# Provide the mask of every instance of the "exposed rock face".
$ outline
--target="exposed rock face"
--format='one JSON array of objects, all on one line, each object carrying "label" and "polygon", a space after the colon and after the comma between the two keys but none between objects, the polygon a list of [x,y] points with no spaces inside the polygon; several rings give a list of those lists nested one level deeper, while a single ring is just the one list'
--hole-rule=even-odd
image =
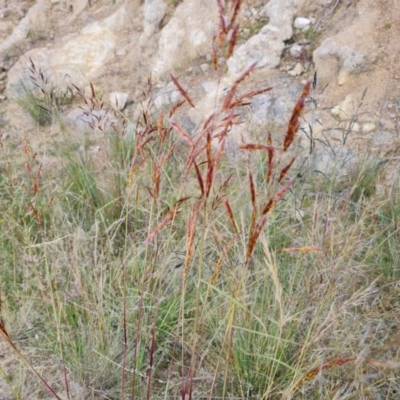
[{"label": "exposed rock face", "polygon": [[326,81],[336,80],[339,85],[344,85],[351,74],[357,74],[368,70],[377,57],[377,47],[376,26],[380,23],[378,11],[368,6],[367,2],[361,2],[353,12],[349,14],[348,18],[352,17],[351,23],[347,23],[339,32],[326,38],[313,53],[313,59],[316,69],[320,72],[320,76]]},{"label": "exposed rock face", "polygon": [[366,54],[362,52],[355,50],[358,47],[343,46],[337,43],[341,43],[332,38],[328,38],[313,52],[313,59],[317,69],[322,71],[322,78],[329,80],[336,78],[339,85],[343,85],[351,73],[356,73],[361,71],[366,65]]},{"label": "exposed rock face", "polygon": [[212,37],[216,30],[216,25],[218,20],[217,5],[215,0],[185,0],[177,7],[173,17],[163,29],[159,41],[159,46],[158,55],[153,70],[153,77],[161,77],[177,68],[188,64],[189,61],[206,54],[210,52],[210,48]]},{"label": "exposed rock face", "polygon": [[158,29],[161,22],[165,15],[167,7],[165,0],[146,0],[144,6],[144,19],[143,23],[144,31],[145,36],[148,37],[152,36]]},{"label": "exposed rock face", "polygon": [[[376,138],[383,134],[382,127],[390,133],[399,128],[399,114],[395,99],[399,92],[400,66],[398,62],[400,27],[394,23],[394,16],[400,14],[400,3],[396,0],[373,4],[368,0],[340,2],[340,7],[330,0],[243,0],[238,20],[242,27],[232,56],[217,73],[213,70],[211,60],[211,41],[219,29],[217,0],[184,0],[173,2],[166,0],[63,0],[11,1],[0,0],[0,105],[5,117],[16,130],[25,128],[30,122],[14,116],[16,108],[1,100],[14,97],[26,76],[30,57],[56,87],[74,84],[82,88],[92,81],[115,110],[121,109],[129,92],[131,97],[123,112],[136,112],[131,100],[138,100],[150,73],[155,84],[153,93],[155,108],[161,109],[179,100],[181,96],[173,84],[168,84],[170,72],[176,74],[196,104],[196,108],[187,110],[182,122],[193,133],[205,117],[213,112],[236,78],[253,62],[257,62],[257,69],[241,87],[242,93],[273,85],[273,91],[252,98],[250,107],[241,109],[241,117],[246,123],[239,128],[251,137],[253,128],[260,131],[271,124],[284,130],[302,86],[317,71],[319,85],[312,96],[319,108],[308,121],[312,121],[317,138],[343,131],[352,120],[352,131],[362,135],[363,143],[371,139],[371,143],[384,143]],[[361,113],[356,109],[366,86],[368,88]],[[231,11],[228,6],[225,18],[229,18]],[[357,112],[357,124],[352,117]]]},{"label": "exposed rock face", "polygon": [[9,94],[19,90],[19,86],[23,80],[27,86],[29,82],[26,77],[26,71],[30,59],[49,75],[51,80],[54,85],[63,87],[68,82],[72,82],[77,85],[81,85],[86,86],[90,79],[96,78],[96,75],[108,61],[114,57],[114,52],[118,41],[117,32],[119,27],[123,25],[125,16],[125,8],[121,7],[109,17],[101,21],[94,22],[81,30],[78,35],[65,41],[65,43],[56,48],[38,48],[28,51],[13,67],[8,74],[8,83],[7,90]]},{"label": "exposed rock face", "polygon": [[11,34],[0,44],[0,56],[4,57],[10,49],[14,46],[18,45],[21,41],[25,40],[29,36],[29,32],[37,30],[43,25],[46,19],[48,11],[48,7],[46,7],[46,0],[40,0],[30,8],[26,15],[22,18],[18,24],[13,30]]},{"label": "exposed rock face", "polygon": [[295,10],[293,0],[272,0],[264,7],[263,12],[269,19],[269,23],[261,29],[259,33],[251,38],[244,44],[238,47],[233,56],[228,61],[228,65],[230,73],[237,74],[243,72],[250,64],[257,62],[257,68],[267,68],[272,69],[279,65],[281,56],[284,48],[284,41],[290,39],[292,35],[292,28],[293,18]]},{"label": "exposed rock face", "polygon": [[[83,11],[89,6],[90,2],[89,0],[70,0],[66,2],[65,7],[71,12],[72,12],[74,17],[78,16]],[[58,3],[60,1],[58,0],[51,0],[53,4],[54,3]]]}]

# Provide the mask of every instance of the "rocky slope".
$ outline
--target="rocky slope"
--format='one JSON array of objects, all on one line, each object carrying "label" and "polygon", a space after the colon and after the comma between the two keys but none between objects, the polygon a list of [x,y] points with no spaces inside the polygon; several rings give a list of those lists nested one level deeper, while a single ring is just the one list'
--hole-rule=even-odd
[{"label": "rocky slope", "polygon": [[[299,138],[305,155],[310,153],[310,142],[313,146],[314,168],[326,173],[339,161],[343,165],[359,152],[372,152],[389,166],[387,180],[397,179],[400,154],[400,65],[398,61],[400,49],[400,1],[394,0],[243,0],[238,18],[241,25],[235,50],[229,60],[220,59],[221,68],[217,71],[212,68],[211,45],[213,36],[218,30],[218,6],[215,0],[0,0],[0,139],[19,145],[24,135],[41,154],[45,167],[56,161],[46,152],[66,133],[76,137],[89,128],[82,111],[76,104],[67,102],[62,108],[61,122],[39,127],[21,105],[29,92],[36,89],[28,77],[32,61],[38,74],[59,93],[73,91],[73,84],[90,92],[90,82],[112,107],[122,110],[129,118],[133,118],[140,102],[148,101],[143,96],[150,74],[155,84],[151,92],[156,110],[161,110],[179,100],[181,95],[171,82],[170,73],[176,75],[195,103],[195,108],[184,108],[178,123],[190,134],[195,135],[198,126],[210,114],[237,77],[253,62],[257,62],[257,67],[240,89],[243,93],[272,85],[273,90],[253,97],[250,105],[241,111],[243,124],[232,130],[229,149],[235,155],[235,148],[242,139],[263,140],[268,129],[277,136],[285,129],[293,106],[306,80],[312,79],[317,71],[317,85],[308,104]],[[0,379],[0,400],[9,398],[6,387]],[[0,356],[6,361],[4,347],[0,347]],[[102,151],[96,142],[92,151]]]},{"label": "rocky slope", "polygon": [[[123,92],[128,101],[127,114],[132,113],[150,74],[155,84],[153,92],[156,107],[160,108],[174,102],[179,96],[169,77],[170,72],[176,74],[194,99],[198,107],[185,115],[185,128],[192,131],[212,108],[214,98],[253,62],[257,62],[257,70],[245,84],[243,90],[273,85],[273,92],[255,97],[244,117],[246,124],[241,128],[250,136],[267,128],[284,126],[303,83],[317,71],[318,85],[313,94],[317,107],[306,115],[306,132],[311,124],[314,137],[335,143],[347,130],[350,146],[377,150],[380,155],[394,157],[398,152],[400,65],[396,63],[399,53],[399,27],[400,5],[396,0],[384,2],[368,0],[353,1],[349,0],[243,0],[239,16],[241,27],[233,56],[228,60],[225,73],[215,72],[211,66],[211,49],[212,37],[218,29],[218,9],[216,0],[183,1],[153,0],[138,1],[85,0],[65,1],[61,0],[13,1],[2,0],[0,7],[1,108],[3,112],[3,137],[17,138],[35,131],[35,125],[15,104],[15,98],[22,95],[21,82],[30,87],[27,73],[31,59],[53,85],[61,90],[74,84],[85,89],[92,81],[107,100],[112,92]],[[77,110],[65,117],[74,128],[79,118]],[[42,137],[34,136],[38,146],[49,139],[47,134]],[[365,90],[362,107],[358,108]],[[305,147],[309,140],[303,136]]]}]

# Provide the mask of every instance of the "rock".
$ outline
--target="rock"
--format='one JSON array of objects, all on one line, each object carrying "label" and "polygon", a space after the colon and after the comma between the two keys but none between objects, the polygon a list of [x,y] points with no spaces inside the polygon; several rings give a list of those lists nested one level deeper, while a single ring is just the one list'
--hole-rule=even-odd
[{"label": "rock", "polygon": [[8,74],[7,93],[10,94],[21,91],[21,82],[25,81],[25,85],[32,86],[28,80],[25,72],[29,64],[29,57],[33,60],[37,68],[42,70],[45,75],[49,76],[51,82],[59,88],[63,89],[67,86],[66,77],[71,82],[80,87],[86,86],[89,80],[94,78],[99,74],[105,63],[114,57],[114,50],[118,42],[116,33],[123,23],[126,14],[122,6],[116,12],[106,19],[94,22],[80,31],[78,35],[56,48],[38,48],[28,51],[10,70]]},{"label": "rock", "polygon": [[302,48],[302,46],[297,43],[294,43],[290,48],[289,52],[293,57],[297,57],[301,54]]},{"label": "rock", "polygon": [[282,88],[287,85],[281,92],[268,92],[254,97],[251,102],[251,113],[249,117],[255,126],[263,127],[267,124],[272,123],[278,126],[283,126],[287,124],[296,99],[302,91],[302,85],[294,81],[290,78],[286,77],[284,81],[279,84]]},{"label": "rock", "polygon": [[364,123],[362,127],[362,132],[365,133],[369,133],[375,130],[376,129],[376,125],[372,123]]},{"label": "rock", "polygon": [[310,19],[301,17],[297,17],[294,22],[294,27],[297,29],[302,29],[309,28],[309,27],[311,23]]},{"label": "rock", "polygon": [[289,75],[294,77],[297,76],[301,75],[303,73],[304,69],[303,65],[301,63],[297,63],[295,67],[290,71],[288,73]]},{"label": "rock", "polygon": [[82,133],[90,131],[99,132],[97,131],[104,132],[111,128],[112,124],[116,124],[118,122],[115,116],[106,109],[96,110],[92,110],[88,111],[89,115],[85,114],[85,110],[79,108],[75,108],[64,117],[65,123],[73,129],[78,131]]},{"label": "rock", "polygon": [[294,12],[294,5],[293,0],[271,0],[260,13],[269,17],[269,23],[263,27],[259,33],[253,36],[244,44],[240,46],[235,50],[233,55],[227,62],[230,74],[239,74],[249,67],[250,64],[257,62],[257,68],[267,68],[272,69],[279,65],[281,55],[284,49],[284,41],[292,37],[292,23]]},{"label": "rock", "polygon": [[169,84],[159,90],[156,94],[154,98],[154,106],[158,109],[162,108],[162,107],[170,105],[173,101],[171,97],[172,97],[172,93],[176,91],[176,88],[172,81]]},{"label": "rock", "polygon": [[116,51],[116,55],[119,57],[123,57],[127,55],[127,50],[125,49],[120,49]]},{"label": "rock", "polygon": [[[217,2],[213,0],[199,0],[195,1],[185,0],[178,5],[173,16],[166,26],[162,29],[158,45],[158,54],[152,72],[152,76],[156,79],[166,75],[169,72],[173,72],[175,68],[180,68],[192,60],[200,56],[204,56],[210,52],[210,44],[216,28],[216,21],[218,21],[218,11]],[[207,10],[206,14],[203,10]]]},{"label": "rock", "polygon": [[125,107],[128,97],[128,93],[120,92],[112,92],[109,97],[109,101],[111,106],[116,110],[122,111]]},{"label": "rock", "polygon": [[8,36],[6,40],[2,41],[0,45],[0,58],[3,58],[7,56],[7,51],[18,46],[18,44],[26,39],[30,31],[37,31],[42,28],[45,24],[48,11],[48,7],[46,4],[46,0],[39,0],[36,4],[31,7],[26,15],[21,19],[19,23],[12,32],[12,34]]},{"label": "rock", "polygon": [[182,100],[182,96],[181,93],[177,90],[173,90],[175,91],[172,91],[170,96],[171,102],[172,104],[176,103],[181,100]]},{"label": "rock", "polygon": [[350,120],[352,113],[354,109],[353,104],[353,99],[351,95],[347,95],[345,99],[339,104],[337,106],[333,107],[331,111],[332,115],[333,115],[341,120]]},{"label": "rock", "polygon": [[166,0],[145,0],[144,9],[144,19],[143,23],[144,33],[148,38],[158,31],[161,22],[165,15],[167,9]]},{"label": "rock", "polygon": [[328,38],[322,42],[320,46],[313,52],[313,58],[316,69],[321,72],[322,78],[329,80],[336,76],[339,85],[343,85],[346,81],[351,73],[356,73],[361,71],[366,60],[364,53],[360,52],[349,46],[342,46],[333,38]]},{"label": "rock", "polygon": [[89,150],[90,153],[94,154],[100,152],[101,148],[99,145],[94,145],[96,146],[91,146]]},{"label": "rock", "polygon": [[352,131],[357,133],[358,132],[360,131],[360,127],[358,123],[356,122],[351,126],[352,130],[351,128]]},{"label": "rock", "polygon": [[66,9],[68,9],[73,14],[73,18],[74,18],[81,14],[89,5],[89,0],[72,0],[66,2]]},{"label": "rock", "polygon": [[204,63],[200,65],[200,69],[203,70],[201,71],[205,73],[206,72],[209,70],[209,64],[205,63]]}]

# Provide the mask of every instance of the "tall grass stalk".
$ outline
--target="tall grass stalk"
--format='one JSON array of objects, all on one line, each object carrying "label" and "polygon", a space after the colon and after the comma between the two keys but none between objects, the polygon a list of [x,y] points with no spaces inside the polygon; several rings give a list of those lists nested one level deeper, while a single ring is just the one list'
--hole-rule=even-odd
[{"label": "tall grass stalk", "polygon": [[[197,105],[182,78],[170,77],[183,99],[156,116],[150,99],[134,121],[110,108],[97,94],[92,84],[89,94],[75,86],[73,94],[88,118],[88,139],[82,143],[60,143],[55,170],[47,170],[27,140],[18,152],[1,149],[5,163],[0,166],[0,255],[1,273],[0,332],[11,359],[2,366],[8,384],[20,398],[95,399],[271,399],[352,398],[400,396],[400,387],[397,383],[399,340],[392,335],[398,328],[397,290],[400,266],[399,184],[383,185],[384,164],[373,158],[358,158],[346,176],[303,176],[298,170],[302,155],[295,139],[313,85],[307,81],[296,102],[282,137],[266,131],[260,140],[237,143],[238,160],[230,158],[228,143],[233,128],[239,129],[239,110],[271,87],[238,93],[256,67],[254,63],[238,76],[210,116],[206,116],[194,134],[185,131],[180,117]],[[239,32],[240,0],[227,3],[218,0],[219,28],[212,45],[212,63],[222,77],[221,56],[231,57]],[[37,85],[48,84],[43,72],[31,62],[32,75]],[[33,373],[18,376],[18,359]],[[48,99],[51,113],[59,110],[53,94]],[[147,96],[152,93],[150,81]]]}]

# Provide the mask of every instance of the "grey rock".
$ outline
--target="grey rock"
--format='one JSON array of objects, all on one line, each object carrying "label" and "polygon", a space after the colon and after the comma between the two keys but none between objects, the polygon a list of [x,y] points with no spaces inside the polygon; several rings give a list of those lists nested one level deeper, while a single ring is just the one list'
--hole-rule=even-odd
[{"label": "grey rock", "polygon": [[257,62],[257,68],[267,68],[272,69],[279,65],[281,55],[284,48],[284,41],[288,39],[292,36],[292,24],[294,12],[294,5],[293,0],[272,0],[263,8],[262,13],[268,16],[269,20],[268,24],[262,28],[260,32],[252,37],[244,44],[238,47],[231,58],[227,62],[230,73],[237,74],[241,73],[253,63]]},{"label": "grey rock", "polygon": [[110,113],[110,111],[105,109],[99,110],[89,110],[91,109],[84,110],[80,108],[75,108],[67,114],[64,118],[67,125],[76,130],[82,133],[90,131],[99,132],[104,132],[111,128],[112,125],[118,123],[117,119],[113,113]]},{"label": "grey rock", "polygon": [[356,73],[361,71],[366,60],[364,53],[356,51],[356,50],[349,46],[342,46],[338,45],[334,38],[328,38],[322,42],[320,46],[313,52],[313,59],[317,70],[323,72],[324,77],[330,78],[337,77],[337,81],[339,85],[343,85],[346,81],[350,73]]},{"label": "grey rock", "polygon": [[165,15],[167,9],[166,0],[145,0],[144,9],[144,19],[143,23],[144,33],[148,38],[158,31],[161,22]]},{"label": "grey rock", "polygon": [[302,46],[297,43],[294,43],[290,48],[289,53],[294,57],[298,57],[300,54],[302,50]]},{"label": "grey rock", "polygon": [[[160,109],[173,103],[172,97],[174,92],[176,92],[176,88],[174,84],[171,82],[169,84],[159,90],[156,94],[154,98],[154,105],[156,109]],[[174,98],[174,99],[178,97],[175,93]]]},{"label": "grey rock", "polygon": [[21,42],[25,40],[31,30],[35,31],[42,27],[45,23],[48,10],[45,0],[40,0],[31,7],[26,15],[21,19],[19,23],[14,29],[11,35],[8,36],[6,40],[2,41],[0,45],[0,57],[3,58],[7,55],[6,53],[11,49],[16,46]]},{"label": "grey rock", "polygon": [[156,79],[166,75],[166,74],[200,56],[204,56],[210,52],[210,44],[216,28],[216,22],[218,19],[218,12],[217,3],[213,0],[199,0],[195,1],[185,0],[178,5],[172,18],[162,30],[160,35],[157,58],[152,71],[152,76]]},{"label": "grey rock", "polygon": [[125,10],[122,6],[113,14],[106,19],[94,22],[81,30],[75,37],[71,38],[57,48],[39,48],[33,49],[24,54],[14,66],[10,70],[8,74],[7,93],[10,94],[21,91],[21,82],[25,82],[28,86],[27,73],[30,58],[34,61],[35,65],[48,75],[52,83],[61,89],[65,89],[67,79],[79,87],[86,86],[88,81],[97,76],[107,61],[111,60],[114,56],[114,51],[118,42],[116,33],[123,23],[125,16]]},{"label": "grey rock", "polygon": [[205,73],[206,72],[209,70],[209,64],[205,63],[204,63],[200,65],[200,69],[203,70],[201,71]]}]

